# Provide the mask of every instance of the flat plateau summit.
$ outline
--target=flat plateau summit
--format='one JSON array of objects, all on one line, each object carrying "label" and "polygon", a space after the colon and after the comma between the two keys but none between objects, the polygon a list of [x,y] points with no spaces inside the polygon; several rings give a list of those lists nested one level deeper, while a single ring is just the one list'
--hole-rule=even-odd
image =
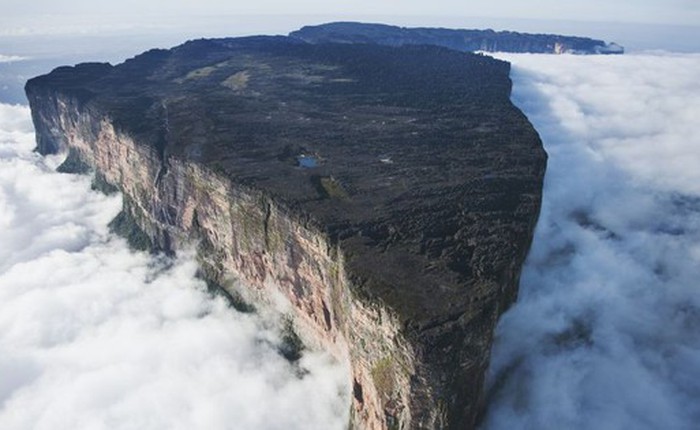
[{"label": "flat plateau summit", "polygon": [[88,166],[101,181],[122,191],[132,232],[156,249],[174,251],[189,243],[197,244],[203,275],[232,293],[255,303],[269,303],[280,293],[291,303],[294,326],[304,340],[352,363],[351,428],[472,428],[480,407],[493,330],[500,314],[515,300],[521,266],[528,250],[539,211],[546,156],[538,135],[526,118],[510,101],[509,64],[489,57],[432,46],[386,46],[350,43],[307,43],[296,37],[258,37],[191,41],[169,50],[152,50],[117,65],[90,63],[60,68],[29,81],[26,88],[37,133],[38,150],[43,153],[68,152],[71,163]]}]

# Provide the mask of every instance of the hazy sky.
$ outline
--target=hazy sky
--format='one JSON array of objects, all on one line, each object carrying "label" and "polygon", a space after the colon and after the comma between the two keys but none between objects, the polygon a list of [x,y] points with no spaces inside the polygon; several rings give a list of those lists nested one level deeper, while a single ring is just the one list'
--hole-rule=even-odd
[{"label": "hazy sky", "polygon": [[[28,55],[37,58],[38,52],[23,52],[18,40],[1,40],[6,36],[80,36],[83,43],[92,43],[96,47],[106,47],[105,37],[112,37],[112,44],[121,43],[128,55],[154,47],[170,47],[190,38],[243,36],[254,34],[286,34],[302,26],[342,20],[349,21],[377,22],[410,27],[486,28],[536,33],[547,33],[582,36],[616,42],[624,46],[627,51],[663,50],[675,52],[700,52],[700,0],[590,0],[586,1],[554,0],[479,0],[358,0],[351,2],[259,0],[252,2],[232,2],[221,0],[122,0],[118,2],[99,0],[70,0],[59,2],[48,0],[0,0],[0,52],[4,55]],[[50,52],[57,44],[34,44],[28,47],[33,51],[41,47]],[[120,61],[127,57],[121,54],[101,60]],[[99,36],[99,42],[85,36]]]},{"label": "hazy sky", "polygon": [[243,14],[364,15],[406,15],[455,16],[574,20],[593,21],[610,21],[700,25],[700,2],[693,0],[604,0],[571,1],[555,0],[531,0],[526,2],[521,0],[431,0],[358,0],[351,2],[329,2],[325,0],[299,0],[292,2],[277,0],[259,0],[252,2],[232,2],[225,0],[200,0],[196,1],[174,0],[122,0],[118,2],[99,0],[74,0],[58,2],[54,0],[3,0],[3,15],[8,16],[19,14],[117,14],[135,17],[157,14],[169,15],[214,14]]}]

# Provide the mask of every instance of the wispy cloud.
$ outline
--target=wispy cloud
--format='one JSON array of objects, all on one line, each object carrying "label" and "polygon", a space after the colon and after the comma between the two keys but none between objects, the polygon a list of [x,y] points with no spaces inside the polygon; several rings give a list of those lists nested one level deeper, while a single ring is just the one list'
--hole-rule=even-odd
[{"label": "wispy cloud", "polygon": [[5,63],[19,61],[23,60],[26,58],[20,56],[12,55],[4,55],[0,54],[0,63]]},{"label": "wispy cloud", "polygon": [[499,326],[490,375],[491,405],[484,429],[620,429],[693,429],[700,420],[700,244],[700,139],[696,123],[700,115],[700,84],[694,71],[700,70],[700,55],[594,57],[510,55],[505,58],[514,62],[514,100],[524,110],[541,134],[550,157],[546,181],[544,204],[534,243],[523,276],[519,303],[506,315]]},{"label": "wispy cloud", "polygon": [[196,263],[186,255],[174,260],[129,251],[123,240],[111,236],[105,225],[120,210],[120,197],[106,197],[90,191],[89,178],[54,173],[55,160],[46,160],[31,152],[33,141],[28,108],[0,104],[0,316],[0,428],[17,429],[343,429],[348,419],[347,369],[320,353],[306,352],[296,369],[276,352],[280,341],[280,330],[253,314],[237,314],[221,300],[212,299],[195,275]]}]

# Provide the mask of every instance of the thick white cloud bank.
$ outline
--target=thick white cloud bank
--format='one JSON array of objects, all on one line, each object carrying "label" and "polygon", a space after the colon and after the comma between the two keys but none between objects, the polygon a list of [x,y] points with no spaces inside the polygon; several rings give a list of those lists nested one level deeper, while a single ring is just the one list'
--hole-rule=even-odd
[{"label": "thick white cloud bank", "polygon": [[120,197],[106,197],[90,190],[90,178],[54,173],[55,159],[43,159],[30,151],[35,144],[27,107],[0,105],[0,429],[343,429],[348,421],[348,370],[322,354],[306,352],[296,368],[278,354],[279,330],[263,323],[261,316],[234,312],[220,299],[211,299],[203,283],[195,278],[195,262],[186,256],[171,260],[129,251],[124,241],[108,233],[107,224],[121,208]]},{"label": "thick white cloud bank", "polygon": [[541,217],[522,280],[519,302],[504,316],[498,328],[489,377],[491,403],[483,429],[694,429],[700,422],[700,134],[697,127],[700,116],[700,55],[656,55],[600,57],[501,55],[514,63],[514,102],[522,108],[539,131],[550,156]]}]

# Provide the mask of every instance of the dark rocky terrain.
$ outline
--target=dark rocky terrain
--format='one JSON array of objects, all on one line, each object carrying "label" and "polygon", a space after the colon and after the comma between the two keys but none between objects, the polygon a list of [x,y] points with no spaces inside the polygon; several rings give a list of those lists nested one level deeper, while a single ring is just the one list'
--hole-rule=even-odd
[{"label": "dark rocky terrain", "polygon": [[624,48],[614,43],[609,43],[599,40],[582,37],[547,34],[533,34],[503,31],[463,29],[427,28],[408,28],[379,24],[371,24],[351,22],[339,22],[313,26],[307,26],[291,33],[290,36],[311,43],[373,43],[392,46],[411,45],[434,45],[462,51],[508,52],[519,53],[562,53],[585,54],[624,54]]},{"label": "dark rocky terrain", "polygon": [[26,88],[37,132],[38,150],[43,153],[70,151],[72,163],[78,160],[98,171],[101,181],[117,187],[125,194],[125,212],[158,249],[174,250],[188,242],[198,242],[202,268],[209,278],[235,293],[231,278],[250,284],[254,300],[265,301],[271,290],[281,291],[295,307],[295,324],[304,337],[350,360],[353,368],[353,428],[471,428],[480,407],[483,378],[496,319],[516,298],[520,268],[527,252],[539,210],[546,157],[537,134],[523,114],[510,103],[509,64],[492,58],[433,46],[400,46],[306,43],[313,32],[307,28],[291,37],[260,37],[191,41],[170,50],[151,50],[119,65],[89,64],[61,68],[29,81]]}]

